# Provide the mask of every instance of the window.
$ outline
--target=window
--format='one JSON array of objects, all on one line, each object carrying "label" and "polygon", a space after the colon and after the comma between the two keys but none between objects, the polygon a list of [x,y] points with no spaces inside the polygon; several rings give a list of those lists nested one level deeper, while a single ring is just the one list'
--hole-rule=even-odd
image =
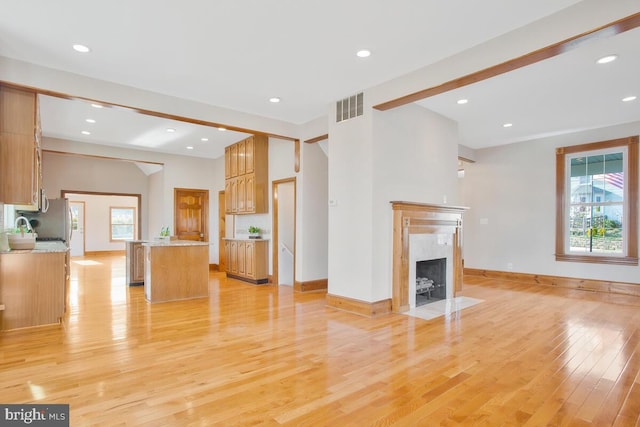
[{"label": "window", "polygon": [[581,145],[558,148],[556,156],[556,260],[599,263],[638,265],[638,136]]},{"label": "window", "polygon": [[128,240],[134,239],[136,227],[136,209],[132,207],[110,207],[111,237],[111,241]]}]

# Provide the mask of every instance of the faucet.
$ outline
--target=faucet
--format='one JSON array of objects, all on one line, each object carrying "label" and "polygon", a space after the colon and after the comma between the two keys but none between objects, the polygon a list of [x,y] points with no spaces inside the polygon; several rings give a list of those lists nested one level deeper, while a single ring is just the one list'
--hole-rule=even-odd
[{"label": "faucet", "polygon": [[15,223],[15,227],[18,228],[19,226],[20,221],[22,220],[25,222],[27,229],[28,230],[32,232],[33,232],[33,229],[29,221],[26,217],[22,216],[20,216],[16,218]]}]

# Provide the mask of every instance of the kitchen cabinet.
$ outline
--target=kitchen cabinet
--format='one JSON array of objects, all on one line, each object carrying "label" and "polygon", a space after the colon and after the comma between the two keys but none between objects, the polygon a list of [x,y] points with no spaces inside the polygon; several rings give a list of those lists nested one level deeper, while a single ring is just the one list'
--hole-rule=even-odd
[{"label": "kitchen cabinet", "polygon": [[125,242],[126,262],[126,278],[128,286],[136,285],[140,285],[144,283],[144,259],[145,261],[144,252],[143,241],[136,240],[134,241],[129,241]]},{"label": "kitchen cabinet", "polygon": [[225,178],[226,206],[226,214],[251,214],[268,212],[268,137],[261,135],[256,135],[225,148]]},{"label": "kitchen cabinet", "polygon": [[167,242],[143,242],[145,261],[145,276],[144,281],[145,297],[149,302],[154,303],[208,297],[209,293],[209,243],[184,240],[176,240]]},{"label": "kitchen cabinet", "polygon": [[36,92],[0,85],[0,202],[17,205],[18,210],[39,210],[40,192],[42,175],[41,162],[41,136]]},{"label": "kitchen cabinet", "polygon": [[268,240],[258,239],[225,239],[225,249],[227,256],[227,276],[256,284],[268,283]]},{"label": "kitchen cabinet", "polygon": [[55,252],[45,252],[20,250],[0,254],[0,302],[5,307],[1,314],[1,330],[7,330],[59,323],[65,312],[66,286],[66,262],[68,250],[63,250]]}]

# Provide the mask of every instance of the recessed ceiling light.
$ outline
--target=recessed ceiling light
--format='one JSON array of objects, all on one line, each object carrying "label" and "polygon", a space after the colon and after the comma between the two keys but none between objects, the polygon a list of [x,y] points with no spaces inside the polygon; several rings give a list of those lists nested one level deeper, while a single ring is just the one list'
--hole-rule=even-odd
[{"label": "recessed ceiling light", "polygon": [[97,122],[93,119],[89,118],[85,120],[87,123],[95,123]]},{"label": "recessed ceiling light", "polygon": [[89,135],[92,133],[88,131],[82,131],[81,133],[84,135]]},{"label": "recessed ceiling light", "polygon": [[222,132],[226,131],[227,129],[223,127],[218,127],[218,130]]},{"label": "recessed ceiling light", "polygon": [[90,105],[94,108],[100,109],[104,107],[103,106],[99,104],[93,103]]},{"label": "recessed ceiling light", "polygon": [[74,50],[81,53],[86,53],[90,52],[91,49],[85,45],[79,44],[74,44],[73,47]]},{"label": "recessed ceiling light", "polygon": [[279,103],[281,100],[281,98],[277,97],[273,97],[268,100],[272,103]]},{"label": "recessed ceiling light", "polygon": [[363,58],[369,57],[371,54],[372,53],[368,50],[364,49],[363,50],[359,50],[356,54],[358,57]]},{"label": "recessed ceiling light", "polygon": [[630,96],[623,98],[622,101],[625,102],[630,102],[635,100],[638,98],[635,96]]},{"label": "recessed ceiling light", "polygon": [[466,99],[459,99],[457,102],[457,104],[461,104],[460,105],[468,103],[468,100]]},{"label": "recessed ceiling light", "polygon": [[200,139],[202,140],[200,141],[207,142],[209,139],[205,137],[204,137]]},{"label": "recessed ceiling light", "polygon": [[597,63],[600,64],[605,64],[616,60],[617,59],[617,55],[607,55],[597,60]]},{"label": "recessed ceiling light", "polygon": [[167,127],[166,132],[172,133],[176,131],[174,128],[168,128]]},{"label": "recessed ceiling light", "polygon": [[506,123],[502,125],[504,126],[502,127],[507,128],[511,127],[514,125],[511,123]]},{"label": "recessed ceiling light", "polygon": [[194,148],[193,146],[187,146],[186,149],[191,150],[195,149]]}]

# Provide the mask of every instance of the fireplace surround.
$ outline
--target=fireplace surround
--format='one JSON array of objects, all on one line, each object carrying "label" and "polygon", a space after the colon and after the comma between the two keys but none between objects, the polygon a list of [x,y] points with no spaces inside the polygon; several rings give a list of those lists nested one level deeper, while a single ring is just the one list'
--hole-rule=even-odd
[{"label": "fireplace surround", "polygon": [[451,253],[451,267],[452,271],[451,296],[460,296],[462,291],[463,268],[462,253],[462,221],[463,213],[469,208],[446,205],[441,205],[399,201],[392,201],[393,217],[393,257],[392,312],[407,312],[410,308],[410,287],[415,291],[415,286],[410,286],[410,265],[411,261],[410,248],[412,235],[435,235],[437,240],[445,240],[444,245],[450,245]]}]

